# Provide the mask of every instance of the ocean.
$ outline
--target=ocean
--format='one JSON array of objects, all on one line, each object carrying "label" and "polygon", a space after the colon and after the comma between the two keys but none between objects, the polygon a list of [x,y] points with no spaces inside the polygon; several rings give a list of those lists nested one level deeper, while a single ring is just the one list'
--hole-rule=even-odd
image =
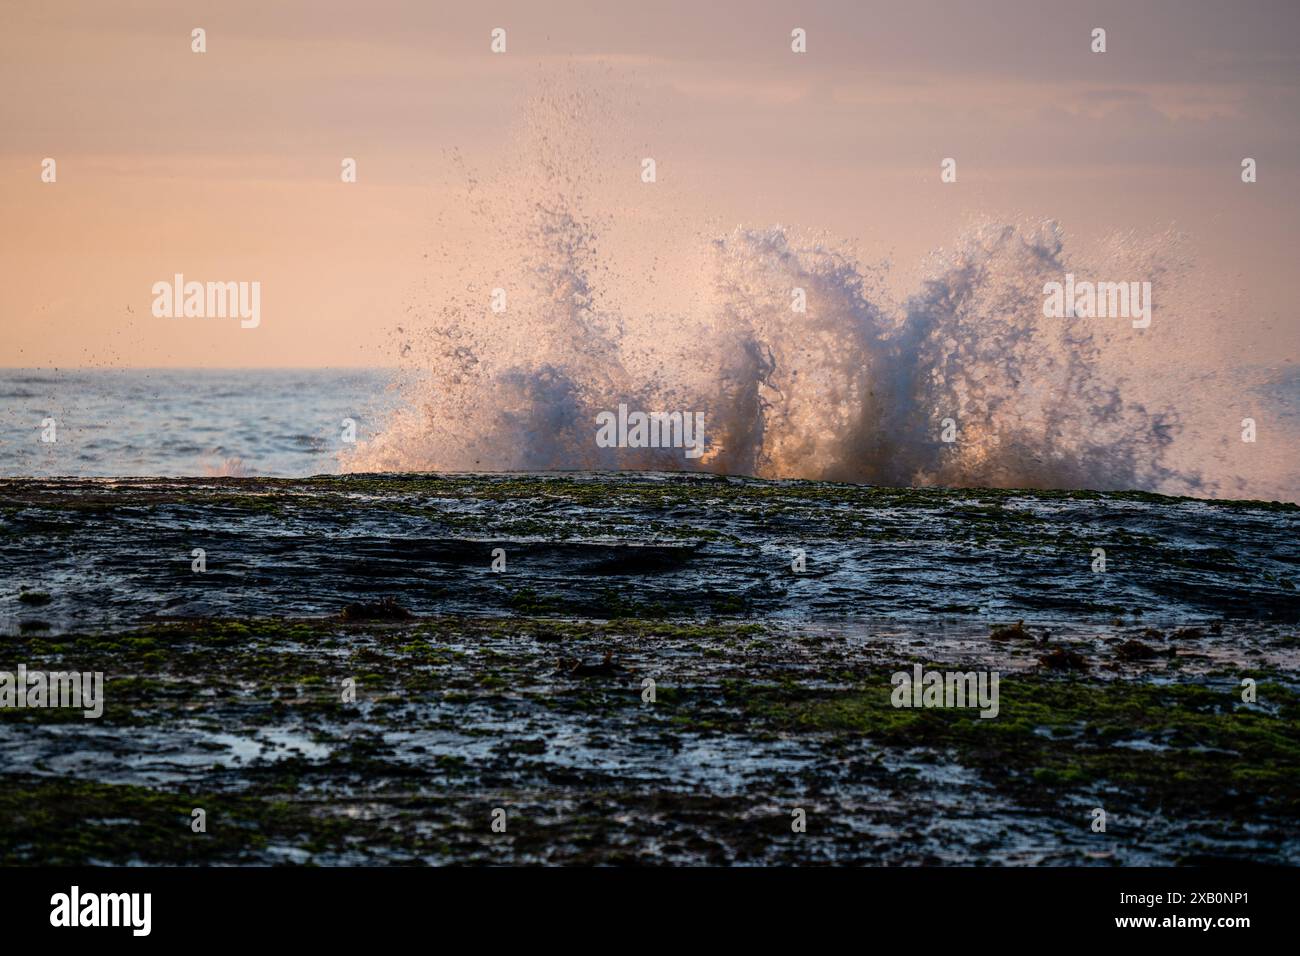
[{"label": "ocean", "polygon": [[[365,441],[381,423],[396,397],[388,388],[396,373],[381,369],[80,369],[60,370],[0,369],[0,474],[11,477],[256,476],[297,477],[338,472],[346,418],[355,421],[357,441]],[[54,421],[53,441],[41,441],[49,419]]]},{"label": "ocean", "polygon": [[0,477],[305,477],[346,472],[429,472],[680,471],[837,481],[868,485],[1133,490],[1197,497],[1296,501],[1300,496],[1291,446],[1300,424],[1300,377],[1293,368],[1238,370],[1251,384],[1249,410],[1259,419],[1260,441],[1249,446],[1237,440],[1238,415],[1219,412],[1218,435],[1181,423],[1167,432],[1117,430],[1098,441],[1093,424],[1079,423],[1077,432],[1040,432],[1004,410],[972,431],[963,419],[959,443],[946,446],[927,431],[942,405],[928,411],[913,396],[907,416],[880,405],[845,426],[834,410],[817,417],[811,404],[802,413],[809,443],[785,433],[796,421],[767,402],[746,403],[747,417],[712,402],[698,404],[709,449],[697,460],[676,449],[645,450],[597,447],[598,413],[617,409],[627,395],[606,395],[574,372],[539,359],[493,377],[480,370],[457,377],[438,367],[276,369],[0,369]]}]

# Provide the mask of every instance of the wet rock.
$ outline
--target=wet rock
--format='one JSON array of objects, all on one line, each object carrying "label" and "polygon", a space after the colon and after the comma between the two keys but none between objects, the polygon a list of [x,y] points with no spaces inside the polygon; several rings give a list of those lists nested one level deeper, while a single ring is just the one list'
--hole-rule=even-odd
[{"label": "wet rock", "polygon": [[357,603],[350,604],[344,607],[340,614],[341,619],[348,622],[369,621],[402,621],[411,619],[412,615],[408,610],[401,606],[392,597],[386,597],[377,602]]},{"label": "wet rock", "polygon": [[1116,653],[1123,660],[1128,661],[1151,660],[1160,656],[1160,652],[1149,645],[1137,640],[1128,640],[1118,646]]},{"label": "wet rock", "polygon": [[600,663],[574,662],[561,662],[560,670],[568,675],[578,677],[590,677],[613,676],[621,672],[622,668],[613,660],[612,652],[607,652]]},{"label": "wet rock", "polygon": [[1079,653],[1063,648],[1057,648],[1048,654],[1039,657],[1040,664],[1048,669],[1066,671],[1082,671],[1087,670],[1089,665],[1084,657]]},{"label": "wet rock", "polygon": [[1017,623],[1010,625],[994,626],[990,634],[990,639],[996,641],[1026,640],[1025,641],[1033,640],[1033,636],[1024,626],[1024,620],[1020,619]]}]

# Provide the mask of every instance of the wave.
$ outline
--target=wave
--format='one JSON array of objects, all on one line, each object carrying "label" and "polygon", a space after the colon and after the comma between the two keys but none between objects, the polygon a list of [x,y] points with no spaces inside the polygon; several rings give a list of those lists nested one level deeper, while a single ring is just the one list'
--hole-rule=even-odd
[{"label": "wave", "polygon": [[[603,224],[612,214],[590,199],[600,160],[586,129],[599,123],[580,94],[542,94],[528,116],[518,159],[491,184],[467,174],[462,206],[490,239],[455,243],[445,257],[454,264],[446,304],[417,303],[418,319],[399,328],[406,371],[399,406],[376,435],[341,458],[345,471],[512,471],[656,469],[880,484],[1154,490],[1210,494],[1242,487],[1242,480],[1202,470],[1217,454],[1222,473],[1232,450],[1183,447],[1189,411],[1196,421],[1212,396],[1189,400],[1187,382],[1176,378],[1164,384],[1125,363],[1133,331],[1128,320],[1044,317],[1044,285],[1067,274],[1150,281],[1159,289],[1175,288],[1190,270],[1178,235],[1118,239],[1089,258],[1067,251],[1064,231],[1056,222],[983,223],[931,258],[915,291],[898,301],[884,293],[887,267],[866,267],[842,244],[783,226],[733,229],[698,242],[704,269],[659,277],[677,306],[645,314],[618,305],[618,263],[596,254]],[[707,446],[702,458],[687,458],[680,448],[606,448],[597,444],[597,415],[620,407],[703,413]],[[504,316],[487,309],[490,289],[508,286],[510,305]],[[1154,321],[1172,321],[1177,305],[1161,299]],[[1290,478],[1251,486],[1268,492]],[[801,289],[807,311],[794,310]]]}]

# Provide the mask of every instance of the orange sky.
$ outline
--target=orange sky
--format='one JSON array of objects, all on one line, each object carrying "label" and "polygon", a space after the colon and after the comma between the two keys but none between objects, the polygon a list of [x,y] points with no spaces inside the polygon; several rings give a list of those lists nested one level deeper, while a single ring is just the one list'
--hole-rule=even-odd
[{"label": "orange sky", "polygon": [[[1200,329],[1200,361],[1293,362],[1300,350],[1291,282],[1300,227],[1295,184],[1300,168],[1300,61],[1293,45],[1300,12],[1294,3],[1106,3],[1090,5],[1028,3],[670,3],[144,2],[126,4],[6,1],[0,48],[0,365],[217,366],[389,365],[394,363],[392,330],[419,297],[461,294],[429,269],[463,224],[464,178],[449,152],[456,149],[470,170],[492,173],[509,153],[528,100],[557,80],[600,91],[611,105],[602,177],[628,186],[599,196],[619,222],[610,247],[626,273],[641,259],[682,257],[688,240],[743,225],[795,225],[851,240],[866,261],[891,257],[900,290],[912,287],[926,253],[949,244],[975,219],[1056,218],[1072,242],[1087,244],[1117,232],[1185,231],[1201,278],[1225,304],[1214,328]],[[262,282],[260,327],[153,318],[151,286],[180,272],[193,279]],[[660,178],[653,191],[637,188],[641,158],[655,156]],[[1259,183],[1241,184],[1238,166],[1245,155],[1258,159]],[[808,53],[791,54],[788,34],[796,25],[808,31]],[[340,183],[341,158],[358,159],[359,183]],[[939,161],[957,158],[958,183],[940,184]],[[1088,51],[1093,26],[1108,29],[1108,52]],[[489,52],[490,30],[508,30],[508,53]],[[190,52],[192,28],[207,30],[207,53]],[[40,182],[44,157],[57,160],[57,183]]]}]

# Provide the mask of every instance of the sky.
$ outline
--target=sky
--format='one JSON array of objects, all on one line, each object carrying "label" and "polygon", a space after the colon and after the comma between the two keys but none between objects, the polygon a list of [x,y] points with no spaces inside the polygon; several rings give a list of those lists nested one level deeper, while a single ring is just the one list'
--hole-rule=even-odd
[{"label": "sky", "polygon": [[[328,2],[2,2],[0,10],[0,366],[214,367],[394,365],[409,313],[456,294],[459,271],[436,263],[478,253],[467,239],[474,182],[493,180],[484,202],[502,196],[536,97],[572,89],[598,96],[598,153],[568,173],[591,179],[593,202],[611,220],[608,253],[621,273],[636,273],[639,263],[689,261],[691,245],[740,225],[784,224],[837,236],[866,261],[890,261],[889,281],[903,295],[925,275],[927,256],[952,244],[973,222],[1054,219],[1079,248],[1118,236],[1182,235],[1208,306],[1182,331],[1189,363],[1287,364],[1300,357],[1300,329],[1291,285],[1300,226],[1300,57],[1295,48],[1300,6],[1293,2],[766,2],[546,3]],[[191,280],[260,282],[260,325],[154,317],[153,287],[179,273]],[[631,282],[626,296],[640,308],[683,307],[663,283],[651,290]],[[655,189],[641,188],[641,160],[650,155],[658,165]],[[940,161],[956,158],[957,182],[941,183]],[[1242,158],[1257,160],[1258,182],[1241,182]],[[357,182],[340,181],[343,158],[357,160]],[[791,52],[793,28],[806,30],[807,53]],[[1106,29],[1106,52],[1091,52],[1093,28]],[[506,52],[491,52],[492,29],[506,30]],[[193,29],[206,31],[206,53],[191,51]],[[56,160],[56,181],[41,181],[45,158]]]}]

